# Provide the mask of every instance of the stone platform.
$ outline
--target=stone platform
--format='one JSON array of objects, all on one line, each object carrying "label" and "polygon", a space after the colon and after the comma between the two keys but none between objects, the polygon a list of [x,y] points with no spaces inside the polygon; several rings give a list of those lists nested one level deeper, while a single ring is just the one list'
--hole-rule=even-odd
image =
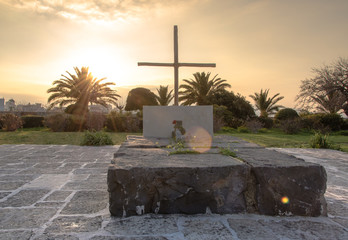
[{"label": "stone platform", "polygon": [[[176,213],[192,214],[212,212],[221,214],[240,213],[254,213],[268,215],[285,215],[318,216],[327,214],[324,195],[326,188],[326,170],[318,164],[307,162],[292,156],[263,148],[257,145],[227,136],[216,136],[213,141],[194,141],[179,149],[167,148],[170,144],[169,140],[144,138],[139,136],[129,136],[126,142],[122,144],[108,170],[108,187],[110,203],[109,209],[112,215],[121,217],[151,213],[171,214]],[[220,153],[231,154],[236,154],[235,158]],[[192,150],[200,154],[191,154]],[[290,200],[284,201],[284,197]]]}]

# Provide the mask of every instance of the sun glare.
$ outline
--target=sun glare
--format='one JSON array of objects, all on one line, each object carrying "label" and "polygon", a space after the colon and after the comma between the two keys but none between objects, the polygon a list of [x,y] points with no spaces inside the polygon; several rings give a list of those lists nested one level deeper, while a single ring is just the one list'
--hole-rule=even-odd
[{"label": "sun glare", "polygon": [[74,57],[69,61],[71,66],[75,66],[80,67],[84,66],[88,67],[93,76],[99,79],[106,78],[106,81],[113,82],[119,87],[127,85],[127,74],[131,71],[126,59],[110,47],[96,47],[92,48],[85,48],[78,51],[73,54]]}]

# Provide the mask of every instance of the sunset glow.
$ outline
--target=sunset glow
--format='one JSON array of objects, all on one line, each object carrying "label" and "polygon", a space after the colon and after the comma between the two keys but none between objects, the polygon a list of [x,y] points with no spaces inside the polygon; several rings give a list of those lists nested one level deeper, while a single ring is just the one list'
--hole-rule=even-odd
[{"label": "sunset glow", "polygon": [[250,102],[249,94],[269,88],[272,95],[278,93],[286,97],[279,103],[287,107],[295,107],[294,98],[298,94],[300,81],[312,76],[311,69],[333,61],[339,57],[348,57],[346,42],[348,31],[345,24],[348,20],[348,2],[339,0],[329,1],[293,1],[261,0],[256,1],[226,0],[215,1],[211,0],[175,0],[163,1],[157,0],[141,1],[129,0],[125,1],[113,0],[104,1],[80,0],[62,1],[52,0],[40,1],[30,0],[22,1],[0,0],[0,33],[1,49],[0,68],[1,80],[0,97],[13,98],[21,102],[45,102],[48,96],[46,91],[54,81],[67,71],[73,72],[73,67],[88,66],[93,76],[117,83],[116,88],[124,97],[133,86],[149,87],[153,92],[160,85],[168,85],[173,88],[173,68],[137,67],[138,61],[162,62],[173,62],[173,25],[179,25],[179,62],[212,62],[217,64],[217,68],[180,68],[179,83],[183,79],[192,78],[192,74],[198,71],[211,72],[226,80],[233,87],[229,90],[245,95]]}]

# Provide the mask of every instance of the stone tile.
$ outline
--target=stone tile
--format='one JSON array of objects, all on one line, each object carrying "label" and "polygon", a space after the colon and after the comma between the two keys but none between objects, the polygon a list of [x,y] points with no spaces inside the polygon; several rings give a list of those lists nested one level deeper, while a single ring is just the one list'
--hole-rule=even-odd
[{"label": "stone tile", "polygon": [[28,182],[33,180],[39,176],[40,175],[20,175],[16,174],[14,175],[10,175],[0,176],[0,181],[13,182]]},{"label": "stone tile", "polygon": [[3,240],[14,240],[29,239],[33,235],[32,231],[7,231],[3,232],[0,232],[0,239]]},{"label": "stone tile", "polygon": [[46,197],[44,201],[56,201],[58,202],[65,201],[68,196],[73,192],[71,191],[65,191],[57,190],[52,193],[47,197]]},{"label": "stone tile", "polygon": [[44,174],[30,182],[26,185],[26,188],[34,188],[49,189],[53,190],[54,189],[58,189],[62,186],[69,180],[70,176],[66,174]]},{"label": "stone tile", "polygon": [[103,190],[107,191],[107,186],[106,182],[99,182],[81,181],[72,181],[74,182],[69,182],[62,187],[62,190],[96,190],[94,189]]},{"label": "stone tile", "polygon": [[[107,168],[108,166],[108,164],[102,163],[89,163],[91,164],[87,164],[83,167],[86,168]],[[111,162],[111,159],[110,160]]]},{"label": "stone tile", "polygon": [[79,238],[71,235],[59,235],[47,234],[43,234],[39,236],[34,238],[34,240],[79,240]]},{"label": "stone tile", "polygon": [[81,169],[77,169],[74,171],[72,172],[75,174],[106,174],[108,170],[108,168],[106,167],[104,168],[93,168]]},{"label": "stone tile", "polygon": [[226,227],[221,223],[219,219],[192,217],[194,218],[187,219],[183,219],[182,223],[179,219],[179,224],[183,230],[182,231],[182,232],[187,240],[194,239],[202,239],[211,240],[215,239],[224,240],[229,240],[234,239],[232,235]]},{"label": "stone tile", "polygon": [[59,217],[53,220],[52,224],[44,231],[47,233],[61,233],[80,232],[91,232],[99,230],[101,228],[102,218],[101,216],[89,218],[80,216],[74,216],[72,217]]},{"label": "stone tile", "polygon": [[16,207],[29,206],[35,203],[36,202],[46,194],[50,191],[48,190],[39,189],[37,190],[23,190],[14,195],[10,197],[5,201],[0,203],[0,207]]},{"label": "stone tile", "polygon": [[0,190],[4,191],[5,189],[5,191],[8,190],[14,190],[20,187],[26,183],[27,182],[0,182]]},{"label": "stone tile", "polygon": [[0,174],[12,174],[17,172],[20,170],[14,169],[0,169]]},{"label": "stone tile", "polygon": [[4,198],[5,197],[11,193],[12,192],[0,192],[0,199]]},{"label": "stone tile", "polygon": [[61,207],[66,203],[62,202],[39,202],[35,204],[35,207],[39,207],[52,208],[59,208]]},{"label": "stone tile", "polygon": [[14,208],[10,208],[8,209],[0,209],[0,229],[7,229],[30,228],[37,228],[46,222],[56,213],[57,209],[47,208],[32,208],[28,209]]},{"label": "stone tile", "polygon": [[348,231],[336,225],[332,225],[327,222],[316,222],[313,218],[313,221],[300,220],[300,221],[283,220],[277,221],[272,220],[268,221],[263,220],[259,220],[259,223],[263,225],[264,227],[269,229],[273,231],[279,239],[289,238],[287,239],[322,239],[323,236],[325,236],[325,239],[348,239]]},{"label": "stone tile", "polygon": [[70,201],[67,205],[62,211],[61,213],[64,214],[87,214],[96,213],[106,208],[108,204],[108,193],[105,191],[100,191],[97,190],[93,191],[80,191],[76,192],[72,199]]},{"label": "stone tile", "polygon": [[179,231],[174,217],[169,215],[143,215],[141,216],[137,216],[126,218],[111,218],[111,220],[104,229],[114,235],[122,235],[126,236],[129,235],[151,235],[155,234],[158,235],[167,234],[171,234],[175,233]]},{"label": "stone tile", "polygon": [[229,226],[235,231],[237,235],[240,240],[252,240],[257,239],[262,240],[277,239],[277,237],[271,232],[273,231],[268,231],[267,228],[263,227],[257,220],[251,219],[228,219]]},{"label": "stone tile", "polygon": [[[124,237],[106,236],[95,236],[89,239],[92,240],[168,240],[168,238],[161,236],[149,236],[131,237]],[[176,238],[170,238],[173,239],[178,239]]]},{"label": "stone tile", "polygon": [[348,219],[346,218],[337,218],[339,217],[332,219],[334,221],[345,227],[347,230],[348,228]]}]

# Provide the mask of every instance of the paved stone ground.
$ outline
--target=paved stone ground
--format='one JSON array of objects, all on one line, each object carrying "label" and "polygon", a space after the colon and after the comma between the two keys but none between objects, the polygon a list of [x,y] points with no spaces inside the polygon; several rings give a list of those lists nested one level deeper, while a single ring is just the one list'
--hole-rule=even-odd
[{"label": "paved stone ground", "polygon": [[0,239],[65,239],[69,240],[82,239],[104,240],[111,239],[237,239],[348,239],[348,154],[330,150],[296,149],[274,149],[274,150],[292,154],[305,160],[322,164],[327,169],[328,179],[327,197],[329,217],[310,218],[306,217],[273,217],[247,214],[229,215],[221,215],[209,214],[189,216],[183,215],[147,215],[125,218],[111,218],[108,209],[108,197],[106,180],[107,166],[119,146],[93,147],[43,145],[0,145]]}]

